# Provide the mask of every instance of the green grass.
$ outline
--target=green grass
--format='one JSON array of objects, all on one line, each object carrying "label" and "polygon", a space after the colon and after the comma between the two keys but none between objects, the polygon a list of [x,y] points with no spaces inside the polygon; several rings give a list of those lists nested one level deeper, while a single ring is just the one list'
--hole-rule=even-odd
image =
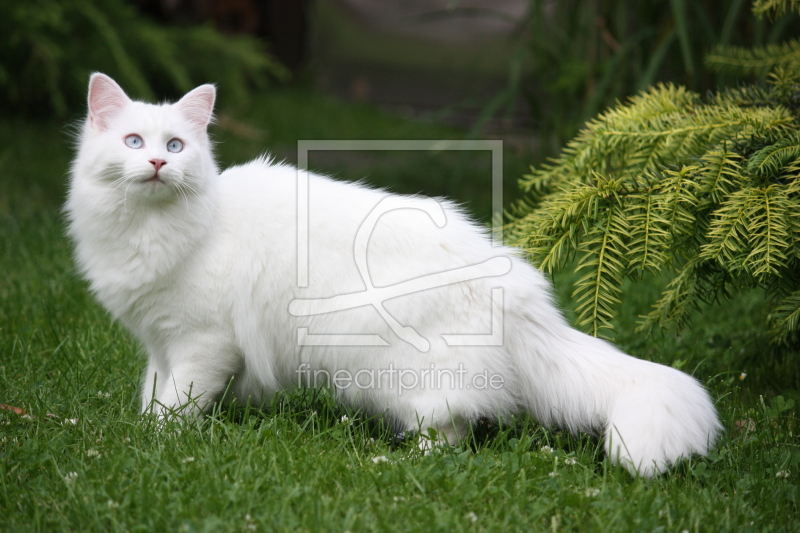
[{"label": "green grass", "polygon": [[[70,150],[63,124],[30,124],[17,118],[0,124],[0,403],[26,408],[29,418],[0,410],[0,531],[503,531],[796,531],[800,498],[797,408],[799,381],[796,354],[774,352],[763,338],[765,306],[757,291],[697,313],[688,330],[645,337],[634,332],[636,319],[655,298],[661,280],[646,280],[628,288],[619,320],[617,342],[630,353],[682,368],[705,382],[716,399],[727,431],[709,458],[693,458],[657,480],[634,479],[604,459],[599,441],[544,429],[522,416],[500,426],[480,427],[459,447],[421,455],[411,443],[395,442],[380,420],[369,420],[337,405],[323,392],[289,392],[260,410],[235,407],[182,427],[157,428],[153,420],[138,415],[138,384],[144,361],[139,346],[98,306],[74,272],[60,214]],[[408,123],[364,107],[348,105],[310,93],[282,91],[262,96],[253,109],[231,110],[233,116],[255,129],[215,128],[222,163],[246,161],[266,148],[290,158],[297,139],[347,138],[400,139],[457,138],[461,133],[431,124]],[[394,190],[456,196],[485,217],[489,184],[481,165],[472,160],[413,153],[401,158],[361,154],[350,159],[322,158],[317,165],[343,177],[363,177]],[[505,176],[511,190],[528,158],[507,153]],[[555,279],[560,299],[569,310],[569,274]]]}]

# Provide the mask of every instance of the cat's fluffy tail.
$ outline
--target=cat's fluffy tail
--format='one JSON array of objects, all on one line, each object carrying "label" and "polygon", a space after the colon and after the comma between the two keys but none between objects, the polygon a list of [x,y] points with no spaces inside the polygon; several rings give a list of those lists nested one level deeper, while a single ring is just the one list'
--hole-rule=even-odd
[{"label": "cat's fluffy tail", "polygon": [[629,387],[618,395],[610,410],[604,434],[606,451],[613,460],[620,463],[632,472],[636,471],[648,477],[664,471],[681,458],[686,458],[693,454],[706,455],[721,429],[714,406],[706,390],[691,376],[669,367],[648,363],[648,376],[644,383]]},{"label": "cat's fluffy tail", "polygon": [[694,378],[673,368],[634,358],[623,353],[610,344],[565,326],[539,333],[535,343],[527,342],[528,348],[534,346],[519,362],[523,401],[529,411],[543,423],[557,425],[575,431],[585,431],[604,435],[606,452],[614,462],[622,465],[632,473],[650,477],[664,471],[680,459],[695,454],[705,455],[722,428],[709,394]]}]

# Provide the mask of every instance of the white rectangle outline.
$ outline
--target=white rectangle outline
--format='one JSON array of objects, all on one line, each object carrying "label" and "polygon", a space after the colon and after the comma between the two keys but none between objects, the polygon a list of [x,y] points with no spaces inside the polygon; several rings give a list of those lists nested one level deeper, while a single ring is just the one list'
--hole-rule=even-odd
[{"label": "white rectangle outline", "polygon": [[309,278],[309,202],[308,153],[312,150],[344,151],[346,150],[373,151],[491,151],[492,163],[492,222],[491,241],[493,247],[502,246],[503,182],[502,184],[503,164],[503,140],[298,140],[297,191],[297,283],[300,288],[308,288]]}]

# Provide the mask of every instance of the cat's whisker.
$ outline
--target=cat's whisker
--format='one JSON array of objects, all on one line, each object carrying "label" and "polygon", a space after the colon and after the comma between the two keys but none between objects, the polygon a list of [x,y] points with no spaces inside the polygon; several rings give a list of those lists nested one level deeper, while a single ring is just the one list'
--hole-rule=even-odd
[{"label": "cat's whisker", "polygon": [[190,174],[184,174],[183,178],[180,182],[180,184],[199,196],[200,195],[199,182],[195,177]]},{"label": "cat's whisker", "polygon": [[126,181],[124,176],[116,179],[112,182],[111,182],[110,186],[115,189],[121,187],[125,182]]},{"label": "cat's whisker", "polygon": [[186,191],[184,187],[179,183],[176,184],[176,189],[180,194],[183,198],[185,207],[188,211],[190,209],[189,204],[189,199]]},{"label": "cat's whisker", "polygon": [[122,186],[125,182],[127,178],[124,170],[117,165],[115,165],[105,169],[99,174],[98,178],[103,181],[114,178],[109,184],[109,188],[116,189]]},{"label": "cat's whisker", "polygon": [[122,201],[123,211],[127,216],[128,213],[128,206],[127,197],[129,189],[130,189],[131,183],[129,182],[124,191],[123,197]]},{"label": "cat's whisker", "polygon": [[213,204],[211,200],[205,195],[201,191],[199,183],[194,183],[193,184],[191,180],[186,182],[186,186],[192,191],[195,196],[195,198],[200,200],[202,205],[206,212],[209,217],[213,217],[213,211],[211,207]]},{"label": "cat's whisker", "polygon": [[135,182],[136,175],[131,172],[123,174],[123,183],[127,182],[127,186],[125,188],[122,201],[123,205],[124,212],[127,216],[128,212],[129,203],[128,200],[128,193],[131,187]]},{"label": "cat's whisker", "polygon": [[[187,193],[191,194],[192,198],[201,202],[200,205],[202,205],[209,217],[212,216],[212,211],[210,207],[211,202],[203,195],[196,180],[185,175],[186,179],[176,183],[176,187],[183,193],[185,198],[187,197]],[[188,202],[187,207],[188,209]]]}]

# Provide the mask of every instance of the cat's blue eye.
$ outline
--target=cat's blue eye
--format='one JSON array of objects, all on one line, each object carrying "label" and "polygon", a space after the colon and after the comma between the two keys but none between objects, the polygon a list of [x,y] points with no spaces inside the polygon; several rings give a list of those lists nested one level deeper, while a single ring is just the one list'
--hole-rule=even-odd
[{"label": "cat's blue eye", "polygon": [[130,134],[125,139],[125,143],[129,148],[136,149],[143,147],[144,143],[142,138],[136,134]]},{"label": "cat's blue eye", "polygon": [[176,138],[171,140],[167,144],[167,148],[169,152],[176,153],[182,151],[183,147],[183,142]]}]

